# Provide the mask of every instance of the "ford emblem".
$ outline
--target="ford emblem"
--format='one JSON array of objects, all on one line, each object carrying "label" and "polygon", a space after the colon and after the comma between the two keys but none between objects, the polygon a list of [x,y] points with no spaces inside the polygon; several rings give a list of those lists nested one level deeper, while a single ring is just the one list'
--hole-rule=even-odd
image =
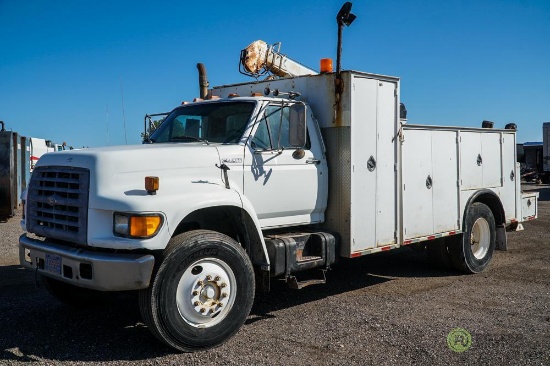
[{"label": "ford emblem", "polygon": [[55,205],[57,202],[57,200],[52,196],[51,196],[47,198],[46,202],[51,206],[55,206]]}]

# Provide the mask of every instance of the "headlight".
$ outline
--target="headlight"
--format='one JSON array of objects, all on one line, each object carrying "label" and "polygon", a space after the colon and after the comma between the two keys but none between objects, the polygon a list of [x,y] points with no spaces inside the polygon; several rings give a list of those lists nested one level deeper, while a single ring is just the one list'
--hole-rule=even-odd
[{"label": "headlight", "polygon": [[114,235],[135,238],[150,238],[157,234],[163,222],[162,216],[158,214],[141,214],[119,213],[114,213],[113,228]]}]

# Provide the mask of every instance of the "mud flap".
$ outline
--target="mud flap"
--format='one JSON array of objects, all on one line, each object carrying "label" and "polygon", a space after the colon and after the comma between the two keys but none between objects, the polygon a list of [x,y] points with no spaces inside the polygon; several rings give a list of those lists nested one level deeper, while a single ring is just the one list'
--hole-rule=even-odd
[{"label": "mud flap", "polygon": [[498,225],[496,229],[496,244],[495,249],[498,250],[507,251],[507,244],[506,229],[504,225]]}]

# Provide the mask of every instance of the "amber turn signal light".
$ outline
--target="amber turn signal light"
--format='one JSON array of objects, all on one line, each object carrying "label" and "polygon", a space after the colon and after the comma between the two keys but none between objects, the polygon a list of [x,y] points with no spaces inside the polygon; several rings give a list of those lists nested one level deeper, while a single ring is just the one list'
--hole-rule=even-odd
[{"label": "amber turn signal light", "polygon": [[130,233],[129,233],[131,237],[149,237],[155,234],[160,226],[161,222],[161,217],[157,216],[131,216],[130,219]]}]

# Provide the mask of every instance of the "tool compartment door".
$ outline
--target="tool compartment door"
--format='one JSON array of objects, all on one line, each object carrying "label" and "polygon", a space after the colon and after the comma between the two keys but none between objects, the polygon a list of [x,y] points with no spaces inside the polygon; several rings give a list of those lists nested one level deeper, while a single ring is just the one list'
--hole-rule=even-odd
[{"label": "tool compartment door", "polygon": [[439,233],[453,231],[458,229],[458,202],[459,198],[458,177],[457,131],[419,129],[405,130],[402,152],[403,236],[405,240],[424,237]]},{"label": "tool compartment door", "polygon": [[396,219],[397,215],[396,202],[396,149],[395,144],[397,109],[396,83],[357,76],[352,78],[351,93],[351,187],[350,228],[351,254],[365,250],[396,243]]},{"label": "tool compartment door", "polygon": [[405,239],[410,239],[433,233],[433,217],[432,194],[431,188],[426,185],[428,178],[433,175],[432,168],[431,131],[423,130],[412,130],[404,132],[404,142],[402,148],[402,161],[403,219],[403,234]]},{"label": "tool compartment door", "polygon": [[458,221],[459,213],[459,196],[457,135],[457,131],[432,131],[432,144],[433,198],[433,233],[440,233],[457,230],[459,225]]}]

